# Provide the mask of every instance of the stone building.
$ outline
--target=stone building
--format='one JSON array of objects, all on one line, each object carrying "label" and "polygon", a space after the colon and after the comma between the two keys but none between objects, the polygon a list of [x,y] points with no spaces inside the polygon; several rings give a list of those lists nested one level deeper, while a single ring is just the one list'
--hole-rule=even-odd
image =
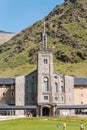
[{"label": "stone building", "polygon": [[[68,111],[60,110],[62,111],[57,110],[57,106],[63,104],[73,105],[74,103],[74,78],[71,76],[63,76],[59,74],[54,71],[53,60],[53,56],[52,51],[49,51],[47,45],[47,33],[46,35],[45,30],[44,28],[43,38],[42,36],[43,42],[43,49],[40,51],[38,51],[38,57],[37,70],[36,70],[29,74],[25,76],[22,76],[16,77],[16,83],[15,87],[16,93],[15,91],[15,96],[17,100],[15,100],[15,105],[19,106],[30,105],[36,105],[38,109],[32,112],[37,114],[35,115],[41,116],[45,115],[49,115],[51,116],[57,114],[55,115],[66,113],[66,114],[70,112],[67,110]],[[19,94],[20,92],[20,96]]]},{"label": "stone building", "polygon": [[81,78],[75,78],[74,81],[74,103],[75,105],[80,104],[87,104],[87,78],[83,78],[79,77]]},{"label": "stone building", "polygon": [[[0,78],[0,104],[1,108],[3,106],[8,106],[9,105],[14,106],[15,104],[15,79],[13,78]],[[8,111],[0,110],[0,116],[1,114],[4,115],[2,114],[7,115],[14,114],[14,112],[10,111]]]},{"label": "stone building", "polygon": [[13,78],[0,78],[0,104],[4,104],[13,105],[15,104],[15,90],[14,92],[15,88],[15,79]]},{"label": "stone building", "polygon": [[[45,30],[44,28],[43,39],[43,49],[40,51],[38,51],[38,56],[37,69],[31,73],[27,75],[25,75],[19,76],[14,79],[15,78],[0,78],[0,105],[4,103],[5,104],[9,105],[22,106],[28,106],[30,105],[35,106],[36,104],[36,109],[29,109],[29,113],[30,112],[35,116],[44,116],[67,115],[72,114],[75,112],[73,110],[69,111],[70,110],[59,110],[56,108],[60,105],[70,105],[83,104],[87,104],[87,98],[86,100],[87,94],[87,79],[86,77],[82,78],[75,78],[71,76],[65,75],[61,75],[58,73],[54,71],[53,58],[53,56],[52,51],[49,51],[47,45],[47,33],[46,35]],[[15,113],[17,115],[23,115],[28,111],[20,110],[16,110]]]}]

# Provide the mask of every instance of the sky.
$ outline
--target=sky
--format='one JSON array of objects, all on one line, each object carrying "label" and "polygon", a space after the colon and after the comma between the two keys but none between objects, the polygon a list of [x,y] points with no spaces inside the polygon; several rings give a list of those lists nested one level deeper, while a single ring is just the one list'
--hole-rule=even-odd
[{"label": "sky", "polygon": [[0,0],[0,30],[2,30],[8,32],[14,32],[16,33],[21,32],[21,31],[29,26],[30,26],[36,22],[42,19],[46,16],[54,9],[56,5],[60,5],[65,1],[63,0]]}]

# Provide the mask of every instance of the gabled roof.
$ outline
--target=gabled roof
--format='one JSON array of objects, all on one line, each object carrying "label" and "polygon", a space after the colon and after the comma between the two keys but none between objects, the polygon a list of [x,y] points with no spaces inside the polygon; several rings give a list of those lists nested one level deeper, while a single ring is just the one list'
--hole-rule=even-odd
[{"label": "gabled roof", "polygon": [[87,85],[87,77],[82,77],[80,78],[74,78],[74,85]]},{"label": "gabled roof", "polygon": [[32,75],[32,74],[37,72],[37,69],[35,70],[30,73],[24,76],[26,76],[26,77],[30,75]]},{"label": "gabled roof", "polygon": [[10,84],[14,84],[15,83],[15,79],[13,78],[0,78],[0,83],[1,85]]}]

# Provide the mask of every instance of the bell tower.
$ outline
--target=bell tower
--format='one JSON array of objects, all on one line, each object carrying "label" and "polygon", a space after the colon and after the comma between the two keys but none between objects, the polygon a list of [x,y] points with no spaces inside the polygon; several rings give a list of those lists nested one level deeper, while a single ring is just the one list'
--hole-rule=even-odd
[{"label": "bell tower", "polygon": [[43,47],[42,51],[39,51],[38,54],[38,64],[37,68],[38,82],[37,80],[38,84],[38,90],[37,88],[38,94],[38,104],[42,104],[47,103],[51,104],[53,99],[52,98],[52,93],[53,79],[52,81],[53,77],[53,56],[52,51],[49,51],[47,47],[47,35],[45,31],[45,20],[44,22],[44,32],[42,36]]}]

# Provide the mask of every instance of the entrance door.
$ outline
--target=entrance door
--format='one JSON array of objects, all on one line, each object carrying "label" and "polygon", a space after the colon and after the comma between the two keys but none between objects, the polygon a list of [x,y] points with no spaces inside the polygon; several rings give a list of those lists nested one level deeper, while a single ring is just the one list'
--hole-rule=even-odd
[{"label": "entrance door", "polygon": [[49,116],[50,110],[51,109],[47,107],[43,107],[43,111],[41,112],[43,112],[43,116]]}]

